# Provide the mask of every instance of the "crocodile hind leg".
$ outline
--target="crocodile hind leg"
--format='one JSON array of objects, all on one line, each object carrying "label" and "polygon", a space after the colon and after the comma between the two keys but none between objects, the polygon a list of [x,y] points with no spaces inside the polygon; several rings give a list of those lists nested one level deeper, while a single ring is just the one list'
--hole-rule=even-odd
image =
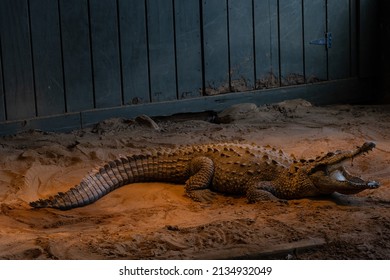
[{"label": "crocodile hind leg", "polygon": [[208,202],[212,200],[214,196],[214,193],[210,191],[209,187],[213,177],[214,173],[214,163],[210,158],[206,157],[197,157],[191,160],[189,168],[189,172],[190,178],[186,181],[185,186],[186,195],[195,201],[202,202]]},{"label": "crocodile hind leg", "polygon": [[273,193],[274,186],[272,181],[256,181],[248,183],[248,187],[247,189],[246,196],[248,200],[248,203],[254,203],[260,201],[265,201],[280,200],[280,199],[276,197]]}]

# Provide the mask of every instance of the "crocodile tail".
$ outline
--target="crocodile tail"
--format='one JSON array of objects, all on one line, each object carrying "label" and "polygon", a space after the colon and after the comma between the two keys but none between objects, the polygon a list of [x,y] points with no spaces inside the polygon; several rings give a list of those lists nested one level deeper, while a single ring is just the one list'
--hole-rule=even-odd
[{"label": "crocodile tail", "polygon": [[73,208],[85,206],[94,202],[115,189],[124,185],[137,182],[146,182],[150,176],[150,164],[154,160],[148,157],[140,155],[140,156],[123,157],[110,162],[106,164],[98,170],[90,173],[83,178],[79,184],[65,192],[60,192],[57,194],[46,199],[40,199],[36,201],[30,202],[30,206],[34,208],[55,208],[63,210],[68,210]]}]

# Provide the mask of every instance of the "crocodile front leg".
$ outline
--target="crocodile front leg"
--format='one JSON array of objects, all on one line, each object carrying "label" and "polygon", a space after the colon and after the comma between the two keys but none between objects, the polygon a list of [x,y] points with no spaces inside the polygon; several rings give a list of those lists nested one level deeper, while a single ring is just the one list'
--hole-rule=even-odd
[{"label": "crocodile front leg", "polygon": [[202,202],[208,202],[212,200],[215,194],[209,189],[214,173],[214,163],[210,158],[206,157],[197,157],[191,160],[189,168],[189,172],[190,178],[186,181],[185,186],[186,195],[195,201]]},{"label": "crocodile front leg", "polygon": [[248,200],[248,203],[254,203],[259,201],[263,201],[280,200],[280,199],[276,197],[273,193],[274,193],[274,186],[272,181],[252,181],[247,184],[247,189],[246,196]]}]

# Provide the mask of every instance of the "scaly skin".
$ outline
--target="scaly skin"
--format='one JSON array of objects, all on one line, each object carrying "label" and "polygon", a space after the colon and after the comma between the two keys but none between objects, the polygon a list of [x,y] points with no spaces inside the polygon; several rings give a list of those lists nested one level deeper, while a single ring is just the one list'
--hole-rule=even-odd
[{"label": "scaly skin", "polygon": [[336,192],[351,194],[367,189],[373,189],[379,187],[379,183],[372,181],[365,181],[348,173],[341,165],[344,161],[366,153],[374,148],[375,144],[371,142],[367,142],[353,151],[335,152],[308,161],[304,160],[297,161],[281,152],[271,148],[245,144],[217,144],[186,146],[168,150],[152,151],[146,154],[123,157],[108,163],[98,170],[91,172],[83,178],[80,184],[63,193],[59,193],[53,197],[38,200],[30,203],[33,208],[43,208],[48,207],[66,210],[87,205],[92,203],[108,193],[124,185],[139,182],[168,182],[180,184],[185,184],[186,194],[195,201],[210,201],[214,195],[213,191],[227,194],[246,195],[249,202],[255,202],[263,200],[286,199],[295,199],[314,196]]}]

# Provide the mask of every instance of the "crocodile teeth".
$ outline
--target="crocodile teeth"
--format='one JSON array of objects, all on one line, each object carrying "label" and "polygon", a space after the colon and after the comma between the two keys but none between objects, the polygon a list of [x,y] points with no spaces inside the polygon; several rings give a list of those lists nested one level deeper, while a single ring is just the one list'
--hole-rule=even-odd
[{"label": "crocodile teeth", "polygon": [[340,170],[337,170],[333,172],[332,171],[331,176],[332,178],[338,181],[347,181],[347,180],[343,174]]},{"label": "crocodile teeth", "polygon": [[380,183],[375,181],[371,181],[369,182],[368,182],[367,186],[374,189],[374,188],[378,188],[380,185]]}]

